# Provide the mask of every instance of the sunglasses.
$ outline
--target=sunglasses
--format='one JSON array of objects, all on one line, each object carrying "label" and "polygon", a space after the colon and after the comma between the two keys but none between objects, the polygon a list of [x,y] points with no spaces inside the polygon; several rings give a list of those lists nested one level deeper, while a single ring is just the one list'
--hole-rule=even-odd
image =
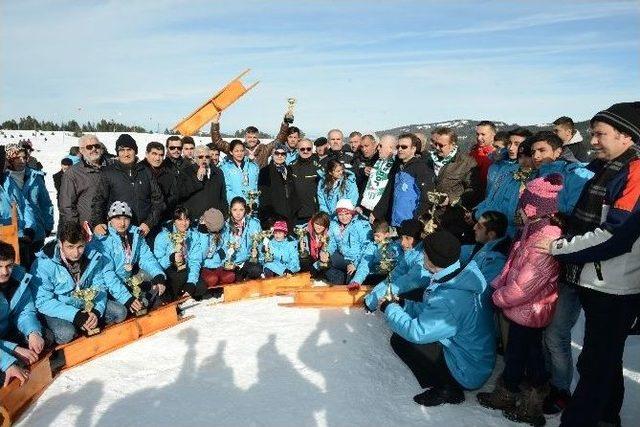
[{"label": "sunglasses", "polygon": [[408,149],[411,147],[408,145],[398,145],[398,149]]},{"label": "sunglasses", "polygon": [[274,155],[279,156],[285,156],[285,153],[283,152],[274,152]]},{"label": "sunglasses", "polygon": [[209,159],[212,157],[210,156],[204,155],[200,155],[196,157],[199,159]]},{"label": "sunglasses", "polygon": [[89,151],[90,151],[94,149],[99,150],[97,149],[102,149],[102,148],[101,144],[88,144],[84,146],[84,150],[85,149]]},{"label": "sunglasses", "polygon": [[310,147],[303,147],[298,149],[300,150],[298,151],[303,152],[311,152],[312,150],[312,148]]},{"label": "sunglasses", "polygon": [[182,146],[170,146],[169,145],[168,150],[173,151],[182,151]]}]

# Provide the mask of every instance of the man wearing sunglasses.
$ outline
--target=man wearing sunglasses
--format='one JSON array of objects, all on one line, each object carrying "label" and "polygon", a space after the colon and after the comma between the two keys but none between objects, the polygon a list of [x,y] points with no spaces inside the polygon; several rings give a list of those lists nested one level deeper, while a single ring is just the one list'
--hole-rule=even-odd
[{"label": "man wearing sunglasses", "polygon": [[295,223],[295,215],[299,208],[299,203],[290,166],[286,164],[287,149],[286,144],[277,144],[273,152],[272,159],[269,165],[261,169],[258,178],[258,189],[260,192],[259,204],[260,213],[259,213],[261,224],[264,229],[270,228],[275,221],[280,220],[286,220],[288,224],[288,230],[292,230]]},{"label": "man wearing sunglasses", "polygon": [[313,155],[313,143],[308,139],[302,139],[298,144],[298,149],[299,157],[291,166],[291,171],[295,188],[296,194],[304,196],[299,198],[299,208],[296,214],[296,224],[307,224],[310,219],[318,210],[317,189],[319,177],[317,171],[321,167]]},{"label": "man wearing sunglasses", "polygon": [[98,184],[101,170],[106,164],[103,146],[95,135],[86,134],[79,138],[78,144],[81,160],[70,168],[62,177],[58,203],[61,222],[74,221],[82,224],[91,220],[91,206]]},{"label": "man wearing sunglasses", "polygon": [[199,188],[188,196],[182,205],[189,211],[189,217],[192,222],[197,222],[206,210],[213,208],[225,213],[228,212],[228,202],[226,196],[226,187],[223,172],[216,166],[211,163],[211,150],[205,145],[197,145],[194,150],[194,165],[188,170],[189,178],[199,183]]}]

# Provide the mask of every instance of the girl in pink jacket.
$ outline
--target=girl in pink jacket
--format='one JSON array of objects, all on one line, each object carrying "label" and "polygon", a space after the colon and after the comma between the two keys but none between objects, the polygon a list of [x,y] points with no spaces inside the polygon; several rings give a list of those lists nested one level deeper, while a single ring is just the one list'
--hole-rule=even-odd
[{"label": "girl in pink jacket", "polygon": [[[505,367],[493,393],[480,393],[477,398],[484,406],[504,410],[504,416],[514,421],[527,422],[533,425],[544,425],[542,402],[545,394],[547,375],[544,364],[542,337],[544,329],[551,321],[555,307],[560,266],[552,256],[536,249],[536,243],[561,237],[561,230],[555,217],[557,210],[557,196],[562,187],[562,176],[557,173],[548,176],[535,179],[528,183],[520,198],[518,214],[522,217],[524,225],[520,239],[514,244],[502,272],[492,283],[494,303],[509,321],[509,334],[504,356]],[[522,389],[525,372],[528,388]]]}]

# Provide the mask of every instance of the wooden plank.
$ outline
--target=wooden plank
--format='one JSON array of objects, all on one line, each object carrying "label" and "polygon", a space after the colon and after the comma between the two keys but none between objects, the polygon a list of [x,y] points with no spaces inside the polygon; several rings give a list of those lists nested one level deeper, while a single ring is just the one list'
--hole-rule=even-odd
[{"label": "wooden plank", "polygon": [[309,287],[311,286],[311,278],[310,273],[301,273],[289,276],[284,276],[267,279],[259,279],[233,284],[223,286],[225,303],[233,302],[245,299],[273,296],[280,293],[286,293],[291,290]]},{"label": "wooden plank", "polygon": [[250,281],[234,284],[227,285],[223,286],[224,298],[225,303],[233,302],[245,299],[257,298],[262,296],[261,291],[262,284],[260,280],[250,280]]},{"label": "wooden plank", "polygon": [[148,336],[177,324],[181,322],[181,318],[178,313],[178,308],[177,306],[178,302],[160,307],[148,313],[147,315],[136,318],[135,320],[138,326],[140,337]]},{"label": "wooden plank", "polygon": [[370,287],[361,287],[360,289],[351,291],[342,286],[335,286],[333,287],[324,287],[308,288],[296,290],[292,293],[294,299],[292,303],[281,303],[280,306],[291,307],[349,307],[362,306],[365,297],[370,290]]},{"label": "wooden plank", "polygon": [[21,387],[19,381],[14,379],[7,387],[0,388],[0,419],[2,427],[9,426],[15,422],[29,405],[37,399],[48,385],[53,381],[53,377],[49,359],[51,352],[42,356],[42,358],[30,367],[30,375],[28,380]]},{"label": "wooden plank", "polygon": [[262,294],[271,296],[281,294],[285,294],[297,289],[306,288],[310,288],[312,285],[311,276],[309,272],[304,272],[286,277],[282,277],[266,280],[263,281],[262,290]]},{"label": "wooden plank", "polygon": [[11,213],[11,223],[7,225],[0,226],[0,241],[13,245],[16,255],[16,264],[20,263],[19,243],[18,230],[18,220],[17,207],[15,202],[12,202]]}]

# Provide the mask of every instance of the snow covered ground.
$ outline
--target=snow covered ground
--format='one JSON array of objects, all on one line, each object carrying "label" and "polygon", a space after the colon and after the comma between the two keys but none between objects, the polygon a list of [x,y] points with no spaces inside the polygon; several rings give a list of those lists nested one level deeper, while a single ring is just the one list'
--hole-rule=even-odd
[{"label": "snow covered ground", "polygon": [[[476,403],[475,393],[468,393],[465,404],[425,409],[413,403],[412,396],[420,391],[411,374],[395,356],[388,345],[389,331],[380,315],[366,315],[359,309],[303,309],[279,307],[282,296],[227,304],[210,305],[205,302],[187,309],[186,314],[195,317],[178,326],[144,339],[61,374],[24,416],[18,425],[27,426],[72,425],[81,426],[130,426],[223,425],[296,426],[300,425],[351,426],[405,425],[410,426],[503,426],[516,425],[505,420],[498,411],[487,410]],[[55,201],[51,176],[59,167],[59,160],[78,139],[59,133],[33,136],[31,131],[4,131],[5,136],[0,134],[0,145],[29,137],[36,147],[35,156],[46,166],[48,187]],[[629,337],[625,358],[625,376],[626,396],[622,414],[624,426],[637,426],[640,415],[640,337]],[[165,135],[133,134],[142,153],[147,142],[154,140],[165,142]],[[574,353],[577,357],[582,339],[583,322],[581,318],[574,331]],[[100,138],[112,152],[118,134],[99,134]],[[483,389],[490,389],[502,367],[500,360],[493,377]],[[559,418],[548,418],[548,425],[556,426]]]}]

